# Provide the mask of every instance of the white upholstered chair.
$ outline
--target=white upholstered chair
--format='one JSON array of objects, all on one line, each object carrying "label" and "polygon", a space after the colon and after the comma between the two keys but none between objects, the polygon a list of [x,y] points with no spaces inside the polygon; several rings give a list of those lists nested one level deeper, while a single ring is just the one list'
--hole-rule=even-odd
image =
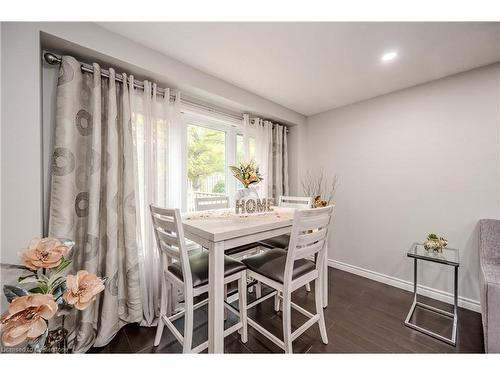
[{"label": "white upholstered chair", "polygon": [[[252,319],[248,318],[248,324],[280,347],[287,353],[292,353],[292,343],[297,337],[314,324],[318,323],[323,343],[328,343],[322,303],[323,268],[326,261],[326,245],[329,226],[333,210],[333,205],[322,208],[295,210],[294,219],[288,250],[278,249],[272,249],[247,258],[241,261],[247,265],[247,275],[271,287],[283,302],[283,340],[276,337]],[[313,314],[291,301],[292,292],[312,281],[315,281],[315,295],[316,313]],[[292,308],[309,318],[306,322],[295,331],[291,333],[291,312]],[[247,308],[251,308],[274,294],[271,293],[249,304]],[[312,256],[315,258],[315,262],[308,259]]]},{"label": "white upholstered chair", "polygon": [[[193,255],[188,254],[179,210],[161,208],[151,205],[150,207],[157,246],[160,253],[162,274],[161,281],[161,290],[160,317],[154,343],[156,347],[159,343],[165,326],[170,330],[183,347],[183,353],[199,353],[208,347],[208,340],[194,348],[192,347],[193,331],[193,318],[194,310],[206,304],[208,300],[206,299],[194,305],[194,298],[208,291],[208,252],[204,251]],[[239,315],[239,322],[224,331],[224,337],[239,330],[242,342],[247,342],[246,291],[246,268],[244,264],[232,258],[225,256],[225,264],[224,283],[227,284],[234,281],[238,281],[239,305],[239,312],[226,303],[226,308]],[[172,309],[172,290],[182,289],[184,293],[184,310],[173,314]],[[172,322],[184,316],[184,334],[180,333]]]}]

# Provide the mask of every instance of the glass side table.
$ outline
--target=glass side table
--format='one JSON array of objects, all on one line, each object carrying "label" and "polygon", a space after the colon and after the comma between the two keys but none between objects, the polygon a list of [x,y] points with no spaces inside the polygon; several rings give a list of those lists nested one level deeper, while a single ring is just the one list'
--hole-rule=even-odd
[{"label": "glass side table", "polygon": [[[454,346],[456,345],[457,327],[458,279],[459,257],[459,250],[445,247],[441,253],[436,253],[425,250],[423,244],[418,243],[414,243],[406,255],[414,260],[414,296],[412,305],[405,320],[405,325],[423,333],[445,342]],[[453,313],[419,302],[417,298],[417,268],[418,260],[428,261],[454,267],[454,274]],[[420,307],[453,319],[452,337],[448,338],[414,324],[410,322],[416,307]]]}]

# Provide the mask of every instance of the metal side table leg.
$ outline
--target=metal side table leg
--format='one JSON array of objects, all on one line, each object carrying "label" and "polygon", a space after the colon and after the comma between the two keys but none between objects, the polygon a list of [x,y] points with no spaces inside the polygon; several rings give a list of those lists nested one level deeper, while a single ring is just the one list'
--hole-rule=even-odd
[{"label": "metal side table leg", "polygon": [[[457,315],[458,305],[458,266],[454,266],[454,309],[453,313],[419,302],[417,298],[417,259],[414,257],[414,296],[412,305],[408,313],[404,323],[407,326],[411,328],[447,343],[456,347],[458,313]],[[420,307],[448,317],[453,318],[453,322],[452,335],[451,339],[443,336],[412,323],[410,321],[415,311],[416,307]]]}]

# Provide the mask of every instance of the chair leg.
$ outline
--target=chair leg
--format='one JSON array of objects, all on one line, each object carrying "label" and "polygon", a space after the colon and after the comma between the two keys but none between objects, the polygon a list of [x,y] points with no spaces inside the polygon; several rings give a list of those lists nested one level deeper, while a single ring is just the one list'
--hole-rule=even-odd
[{"label": "chair leg", "polygon": [[318,321],[321,337],[324,344],[328,344],[328,341],[324,317],[323,302],[323,297],[322,278],[318,277],[315,281],[315,295],[316,313],[319,314],[319,319]]},{"label": "chair leg", "polygon": [[307,292],[311,292],[311,284],[309,283],[307,283],[305,287],[305,288]]},{"label": "chair leg", "polygon": [[[224,284],[224,301],[227,301],[228,293],[228,284]],[[224,306],[224,321],[226,321],[228,317],[227,309]]]},{"label": "chair leg", "polygon": [[173,315],[173,313],[175,313],[177,307],[178,295],[179,292],[177,288],[172,284],[171,283],[170,298],[170,309]]},{"label": "chair leg", "polygon": [[239,298],[238,300],[240,316],[240,322],[242,323],[242,327],[240,330],[241,343],[246,343],[248,339],[247,316],[247,283],[245,271],[242,277],[238,281],[238,288]]},{"label": "chair leg", "polygon": [[173,297],[174,287],[172,283],[169,283],[168,285],[165,305],[166,303],[166,308],[167,316],[169,316],[173,315],[173,308],[172,303]]},{"label": "chair leg", "polygon": [[291,293],[286,291],[283,294],[283,329],[284,345],[285,353],[293,353],[292,349],[291,330]]},{"label": "chair leg", "polygon": [[260,281],[258,281],[256,285],[256,298],[261,298],[262,294],[262,286]]},{"label": "chair leg", "polygon": [[166,282],[164,278],[162,278],[160,296],[160,314],[158,324],[154,341],[154,346],[158,346],[161,340],[163,329],[165,324],[163,320],[163,316],[167,313],[167,305],[169,304],[168,299],[168,292]]},{"label": "chair leg", "polygon": [[322,294],[323,303],[322,304],[323,308],[326,308],[328,304],[328,265],[325,256],[325,262],[323,267],[322,288],[323,291]]},{"label": "chair leg", "polygon": [[279,291],[277,291],[275,296],[274,297],[274,310],[275,312],[279,312],[280,308],[280,304]]},{"label": "chair leg", "polygon": [[191,291],[187,291],[184,300],[185,300],[184,331],[183,353],[190,353],[192,350],[193,326],[193,318],[194,312],[193,301],[193,297]]}]

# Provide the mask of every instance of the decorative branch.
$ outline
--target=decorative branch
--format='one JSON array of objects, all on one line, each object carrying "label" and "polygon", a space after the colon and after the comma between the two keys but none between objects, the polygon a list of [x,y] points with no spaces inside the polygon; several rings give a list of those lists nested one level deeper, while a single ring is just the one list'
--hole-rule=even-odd
[{"label": "decorative branch", "polygon": [[302,190],[305,196],[314,197],[312,198],[319,196],[329,204],[332,203],[339,184],[339,180],[336,174],[330,179],[325,173],[322,168],[318,173],[314,174],[308,170],[306,172],[304,176],[301,181]]}]

